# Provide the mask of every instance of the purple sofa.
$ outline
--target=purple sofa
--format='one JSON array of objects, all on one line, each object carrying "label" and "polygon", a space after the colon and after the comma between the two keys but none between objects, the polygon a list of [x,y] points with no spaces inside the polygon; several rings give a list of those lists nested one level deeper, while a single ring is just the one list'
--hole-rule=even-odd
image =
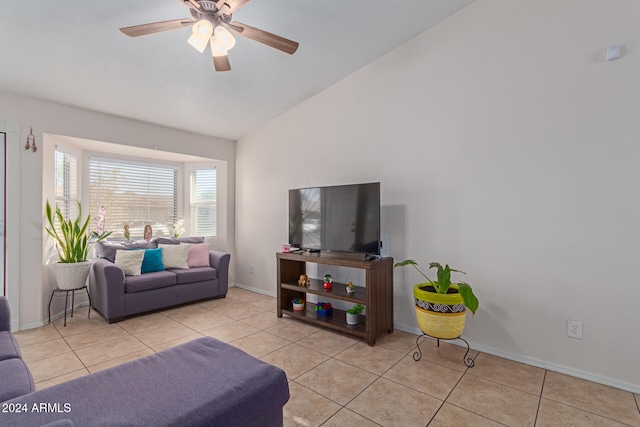
[{"label": "purple sofa", "polygon": [[0,413],[0,425],[5,426],[182,426],[263,426],[283,426],[283,408],[289,398],[288,380],[281,369],[261,361],[228,344],[206,337],[118,366],[5,401],[0,404],[6,411]]},{"label": "purple sofa", "polygon": [[95,245],[98,258],[94,259],[89,277],[89,289],[92,307],[97,311],[110,323],[123,320],[128,316],[204,299],[225,297],[228,289],[228,273],[231,254],[215,251],[209,251],[209,267],[200,267],[185,269],[171,269],[147,273],[137,276],[126,276],[121,268],[114,264],[116,250],[155,249],[159,244],[204,243],[204,238],[192,237],[179,239],[158,238],[154,240],[127,243],[109,242],[100,242]]},{"label": "purple sofa", "polygon": [[[0,295],[0,402],[34,391],[35,389],[32,377],[26,365],[22,359],[18,343],[15,338],[11,333],[11,319],[9,303],[6,297]],[[0,425],[2,425],[2,414],[0,411]]]}]

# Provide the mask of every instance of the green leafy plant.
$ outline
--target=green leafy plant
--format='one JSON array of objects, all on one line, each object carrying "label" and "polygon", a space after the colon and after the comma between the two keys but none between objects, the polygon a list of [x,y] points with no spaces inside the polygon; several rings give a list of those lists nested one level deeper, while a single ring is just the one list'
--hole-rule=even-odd
[{"label": "green leafy plant", "polygon": [[[88,215],[85,221],[81,221],[82,213],[81,205],[78,201],[78,215],[76,219],[72,221],[71,219],[65,221],[64,217],[58,206],[55,210],[55,217],[58,221],[60,225],[60,233],[56,230],[53,210],[48,200],[46,206],[46,216],[49,226],[44,228],[55,241],[55,245],[59,256],[60,263],[74,263],[86,261],[90,245],[90,234],[88,230],[90,215]],[[108,232],[97,238],[94,242],[102,240],[109,236],[112,232]]]},{"label": "green leafy plant", "polygon": [[410,265],[414,267],[422,276],[426,278],[429,283],[435,290],[438,294],[447,294],[452,284],[456,285],[466,307],[467,307],[474,315],[479,305],[478,300],[469,284],[465,282],[451,283],[451,272],[456,272],[466,274],[465,272],[458,270],[452,269],[447,265],[443,266],[437,262],[432,262],[429,264],[429,268],[437,268],[437,281],[433,281],[424,273],[418,268],[418,263],[413,260],[406,260],[401,262],[396,263],[394,267],[400,267]]},{"label": "green leafy plant", "polygon": [[351,314],[361,314],[365,307],[361,304],[356,304],[351,308],[345,311],[348,313]]}]

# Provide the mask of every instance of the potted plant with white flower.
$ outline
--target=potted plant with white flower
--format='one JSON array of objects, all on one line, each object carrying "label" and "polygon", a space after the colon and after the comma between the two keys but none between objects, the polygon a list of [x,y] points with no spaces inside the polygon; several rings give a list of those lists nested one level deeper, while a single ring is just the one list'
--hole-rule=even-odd
[{"label": "potted plant with white flower", "polygon": [[171,226],[171,231],[174,238],[179,238],[185,232],[184,225],[184,219],[180,217],[174,222],[174,223],[172,227]]},{"label": "potted plant with white flower", "polygon": [[[78,201],[78,215],[75,220],[65,220],[60,208],[56,206],[55,213],[47,200],[45,212],[48,226],[44,228],[53,239],[60,260],[56,264],[56,278],[59,289],[76,289],[84,286],[91,266],[91,261],[87,261],[88,254],[90,247],[90,240],[92,233],[89,232],[90,214],[83,222],[81,205]],[[92,242],[98,242],[108,237],[111,233],[102,231],[101,235],[96,237]],[[56,219],[59,224],[59,229],[55,225]]]}]

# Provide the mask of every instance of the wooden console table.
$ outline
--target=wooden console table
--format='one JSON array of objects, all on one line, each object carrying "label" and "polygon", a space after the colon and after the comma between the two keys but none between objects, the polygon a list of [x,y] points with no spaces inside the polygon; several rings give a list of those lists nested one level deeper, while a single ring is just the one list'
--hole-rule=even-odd
[{"label": "wooden console table", "polygon": [[[385,333],[393,333],[393,257],[364,261],[362,255],[320,252],[318,253],[277,253],[277,316],[281,318],[283,313],[297,319],[352,335],[366,340],[367,344],[374,345],[377,337]],[[356,287],[355,293],[349,295],[346,291],[346,284],[333,282],[333,289],[329,292],[323,288],[323,280],[313,279],[308,287],[298,286],[299,276],[306,273],[306,263],[356,268],[365,270],[365,287]],[[347,325],[345,311],[334,308],[332,316],[317,316],[313,305],[307,304],[305,311],[294,311],[292,304],[293,298],[300,298],[306,301],[306,294],[313,294],[321,296],[323,300],[327,298],[366,305],[366,315],[360,315],[358,325]]]}]

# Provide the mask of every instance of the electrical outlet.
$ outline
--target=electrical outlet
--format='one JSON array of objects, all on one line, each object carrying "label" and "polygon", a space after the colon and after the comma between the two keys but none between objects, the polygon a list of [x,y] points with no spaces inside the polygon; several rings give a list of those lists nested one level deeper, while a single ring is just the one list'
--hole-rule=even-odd
[{"label": "electrical outlet", "polygon": [[253,265],[249,265],[249,273],[252,274],[253,272]]},{"label": "electrical outlet", "polygon": [[583,337],[583,322],[579,321],[568,320],[567,325],[567,335],[570,337],[578,339],[582,339]]}]

